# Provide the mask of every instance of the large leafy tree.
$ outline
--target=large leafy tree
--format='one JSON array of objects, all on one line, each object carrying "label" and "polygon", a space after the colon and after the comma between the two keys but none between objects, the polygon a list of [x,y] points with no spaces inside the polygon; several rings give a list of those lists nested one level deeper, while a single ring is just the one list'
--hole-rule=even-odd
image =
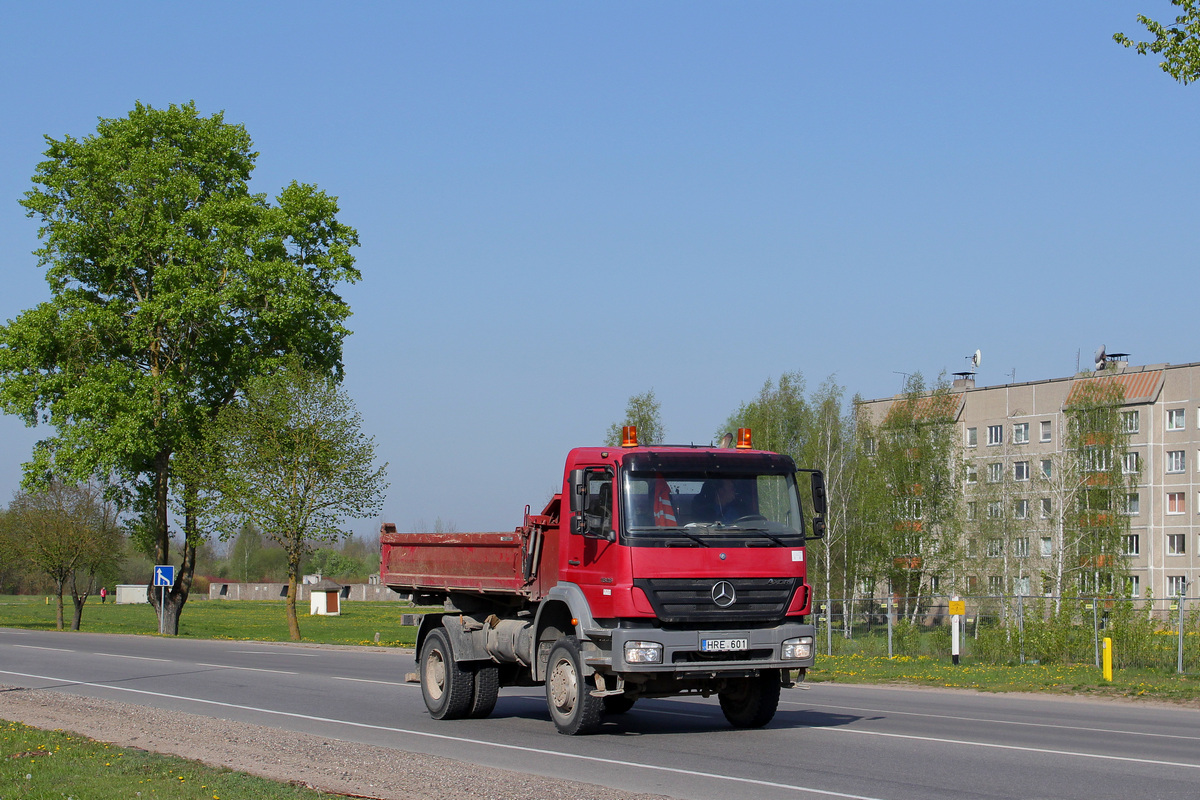
[{"label": "large leafy tree", "polygon": [[942,379],[929,388],[919,373],[909,376],[904,394],[891,404],[883,420],[875,427],[862,422],[861,433],[874,439],[874,453],[866,466],[871,496],[862,505],[874,524],[877,539],[882,545],[880,570],[889,580],[893,593],[903,597],[904,611],[915,618],[920,604],[912,601],[930,588],[933,580],[947,577],[955,564],[962,519],[961,493],[954,423],[961,400]]},{"label": "large leafy tree", "polygon": [[622,427],[632,425],[637,427],[639,442],[644,445],[661,444],[664,440],[665,430],[661,416],[661,406],[652,388],[644,393],[630,396],[622,422],[612,424],[608,430],[605,442],[609,447],[616,447],[621,445]]},{"label": "large leafy tree", "polygon": [[301,639],[296,612],[297,581],[303,559],[313,551],[315,542],[336,542],[349,535],[342,524],[345,519],[374,516],[381,507],[386,483],[386,465],[375,467],[374,440],[361,432],[361,420],[349,395],[327,376],[304,369],[290,358],[287,366],[251,380],[239,401],[224,408],[209,429],[204,457],[192,461],[206,466],[195,474],[195,485],[211,498],[218,524],[230,535],[251,523],[286,551],[288,571],[287,618],[291,639]]},{"label": "large leafy tree", "polygon": [[105,581],[113,576],[121,559],[123,540],[117,522],[118,508],[104,499],[102,490],[96,485],[68,485],[52,482],[36,492],[20,492],[10,506],[0,534],[7,542],[2,549],[11,558],[45,574],[53,583],[57,599],[56,624],[59,631],[64,629],[64,594],[71,594],[74,610],[70,629],[79,631],[85,602]]},{"label": "large leafy tree", "polygon": [[1138,15],[1137,19],[1154,38],[1150,41],[1135,41],[1123,33],[1117,33],[1113,35],[1115,41],[1127,48],[1133,47],[1141,54],[1153,53],[1162,55],[1161,69],[1184,85],[1200,79],[1200,0],[1171,0],[1172,4],[1182,10],[1173,23],[1163,24],[1144,15]]},{"label": "large leafy tree", "polygon": [[[81,482],[96,474],[119,476],[149,520],[147,547],[158,563],[179,562],[175,584],[162,603],[154,599],[166,631],[174,633],[191,585],[201,528],[192,488],[174,478],[178,454],[253,376],[285,353],[295,353],[307,367],[339,376],[348,307],[335,288],[359,278],[350,250],[358,241],[354,230],[338,222],[336,200],[310,185],[291,183],[270,203],[264,195],[250,193],[248,183],[256,157],[247,130],[216,115],[201,117],[192,103],[160,110],[139,103],[126,118],[101,119],[94,135],[47,140],[48,148],[22,204],[40,223],[39,266],[45,267],[51,298],[0,327],[0,406],[31,424],[49,423],[54,434],[38,443],[25,472],[31,486],[50,477]],[[184,535],[174,558],[168,512],[172,495],[181,503]]]}]

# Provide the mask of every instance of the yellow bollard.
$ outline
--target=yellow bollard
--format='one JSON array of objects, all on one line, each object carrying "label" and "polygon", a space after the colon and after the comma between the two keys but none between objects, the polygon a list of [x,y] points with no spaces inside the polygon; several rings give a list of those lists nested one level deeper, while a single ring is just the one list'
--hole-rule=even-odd
[{"label": "yellow bollard", "polygon": [[1107,637],[1103,639],[1103,678],[1110,683],[1113,679],[1112,664],[1112,639]]}]

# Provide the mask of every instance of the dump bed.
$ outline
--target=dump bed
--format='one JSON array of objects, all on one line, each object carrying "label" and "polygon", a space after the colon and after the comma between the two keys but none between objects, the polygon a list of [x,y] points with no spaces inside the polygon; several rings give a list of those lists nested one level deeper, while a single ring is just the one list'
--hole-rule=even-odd
[{"label": "dump bed", "polygon": [[531,566],[537,554],[535,548],[540,538],[532,527],[508,532],[440,533],[400,533],[390,523],[383,526],[381,534],[381,581],[398,592],[460,592],[509,595],[530,597],[533,592]]}]

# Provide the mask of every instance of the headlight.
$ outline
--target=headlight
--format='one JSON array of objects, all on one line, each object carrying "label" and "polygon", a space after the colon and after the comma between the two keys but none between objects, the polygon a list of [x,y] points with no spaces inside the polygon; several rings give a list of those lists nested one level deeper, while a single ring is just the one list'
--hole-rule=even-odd
[{"label": "headlight", "polygon": [[791,659],[798,660],[808,659],[812,657],[813,649],[813,637],[806,636],[785,640],[782,644],[781,658],[785,660]]},{"label": "headlight", "polygon": [[629,664],[644,663],[661,663],[663,658],[663,647],[660,643],[648,641],[629,641],[624,644],[624,661]]}]

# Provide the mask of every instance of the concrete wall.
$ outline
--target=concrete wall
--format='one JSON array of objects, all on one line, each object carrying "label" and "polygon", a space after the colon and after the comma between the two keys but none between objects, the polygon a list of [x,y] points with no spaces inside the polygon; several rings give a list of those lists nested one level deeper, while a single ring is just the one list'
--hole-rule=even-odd
[{"label": "concrete wall", "polygon": [[[209,588],[209,599],[220,600],[276,600],[286,598],[287,583],[242,583],[211,581]],[[352,584],[343,586],[342,599],[352,601],[397,601],[401,599],[398,594],[379,584]],[[298,585],[298,602],[309,602],[311,585]]]}]

